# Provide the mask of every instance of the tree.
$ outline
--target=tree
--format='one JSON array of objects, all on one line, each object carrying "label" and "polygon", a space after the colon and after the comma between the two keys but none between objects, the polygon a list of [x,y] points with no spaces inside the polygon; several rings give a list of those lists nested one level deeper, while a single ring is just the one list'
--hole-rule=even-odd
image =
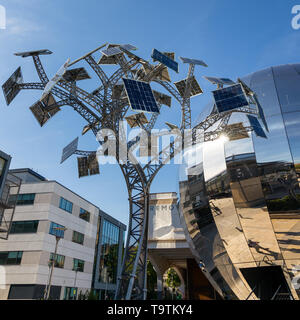
[{"label": "tree", "polygon": [[173,268],[169,268],[167,272],[167,276],[166,283],[168,287],[172,289],[172,293],[175,292],[176,288],[178,288],[181,284],[181,282],[179,277],[177,273]]},{"label": "tree", "polygon": [[155,291],[156,286],[157,282],[157,275],[150,261],[148,261],[147,264],[147,299],[153,300],[151,299],[157,299],[157,294]]}]

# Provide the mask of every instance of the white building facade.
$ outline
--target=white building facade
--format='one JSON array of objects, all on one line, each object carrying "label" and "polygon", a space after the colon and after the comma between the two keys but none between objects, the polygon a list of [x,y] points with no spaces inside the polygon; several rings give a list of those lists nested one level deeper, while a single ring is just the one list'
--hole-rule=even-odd
[{"label": "white building facade", "polygon": [[[91,289],[99,213],[99,208],[66,188],[55,181],[48,181],[29,169],[12,170],[13,174],[23,179],[8,240],[0,240],[0,299],[41,299],[44,295],[45,289],[49,284],[49,277],[53,259],[54,263],[50,294],[51,299],[71,299],[78,295],[80,291],[84,294]],[[57,253],[55,256],[56,236],[57,232],[61,238],[58,242]],[[56,228],[66,228],[65,231]],[[12,194],[11,201],[15,200]]]}]

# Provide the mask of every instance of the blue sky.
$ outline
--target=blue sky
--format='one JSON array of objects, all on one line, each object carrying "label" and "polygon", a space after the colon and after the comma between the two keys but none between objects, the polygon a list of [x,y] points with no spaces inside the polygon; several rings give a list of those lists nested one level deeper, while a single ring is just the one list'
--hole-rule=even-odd
[{"label": "blue sky", "polygon": [[[22,67],[25,82],[38,81],[31,58],[23,59],[13,56],[14,52],[38,49],[49,49],[55,53],[41,59],[50,78],[68,58],[75,59],[105,42],[116,43],[129,43],[138,47],[137,54],[149,60],[153,48],[163,51],[175,51],[176,57],[183,56],[205,60],[209,67],[205,69],[200,67],[196,68],[196,76],[205,93],[191,100],[194,120],[210,99],[213,87],[201,77],[204,75],[228,77],[233,79],[269,66],[290,63],[298,63],[300,58],[300,32],[291,28],[292,7],[300,2],[285,0],[253,0],[249,1],[229,0],[195,0],[177,1],[113,0],[109,1],[95,0],[78,1],[40,0],[9,0],[0,2],[7,10],[7,28],[0,31],[0,81],[2,85],[18,66]],[[0,95],[0,149],[13,157],[12,168],[29,167],[51,180],[56,180],[96,204],[102,209],[125,223],[128,221],[128,197],[124,180],[118,166],[102,166],[100,176],[78,179],[75,156],[59,166],[62,148],[79,135],[85,123],[72,109],[67,107],[41,129],[28,109],[40,96],[40,92],[22,91],[8,108],[5,103],[3,94]],[[166,166],[153,183],[152,192],[177,191],[178,168],[174,166]],[[162,111],[160,125],[165,121],[178,123],[180,119],[179,106],[174,103],[171,111],[165,107]],[[80,138],[79,148],[85,150],[97,149],[98,145],[92,133]],[[170,71],[173,82],[186,77],[187,66],[180,63],[180,74]],[[95,81],[83,85],[97,87]]]}]

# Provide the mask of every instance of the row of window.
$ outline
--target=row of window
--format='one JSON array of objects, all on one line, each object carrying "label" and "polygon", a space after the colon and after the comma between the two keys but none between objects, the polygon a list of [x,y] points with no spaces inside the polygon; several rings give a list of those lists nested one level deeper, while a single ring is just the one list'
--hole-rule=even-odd
[{"label": "row of window", "polygon": [[12,222],[11,231],[10,229],[10,234],[30,233],[36,233],[38,228],[39,221],[37,220],[33,220],[35,221],[18,221]]},{"label": "row of window", "polygon": [[[36,233],[38,229],[39,221],[37,220],[33,220],[35,221],[16,221],[12,222],[11,231],[10,229],[10,234],[17,234],[32,233]],[[50,234],[57,236],[64,239],[64,235],[65,227],[56,223],[52,222],[51,222],[50,226],[49,233]],[[76,231],[73,231],[72,241],[79,244],[83,245],[84,243],[84,234],[81,233]]]},{"label": "row of window", "polygon": [[[17,206],[26,205],[34,205],[35,195],[33,192],[32,194],[28,194],[10,195],[9,197],[8,204],[12,206],[16,204]],[[70,213],[72,213],[73,209],[73,203],[61,197],[60,199],[59,208]],[[86,210],[82,208],[80,208],[79,218],[80,218],[88,222],[90,222],[90,213]]]},{"label": "row of window", "polygon": [[[61,196],[60,201],[59,208],[66,211],[70,213],[72,213],[73,207],[73,203],[67,200],[62,197]],[[90,222],[90,212],[82,208],[80,208],[79,218],[80,218],[88,222]]]},{"label": "row of window", "polygon": [[18,195],[10,195],[8,200],[8,204],[11,205],[15,205],[15,204],[20,206],[21,205],[33,205],[34,203],[35,198],[35,194],[20,194]]},{"label": "row of window", "polygon": [[[65,258],[65,256],[57,254],[51,253],[50,256],[49,264],[51,265],[54,261],[54,267],[60,268],[64,268]],[[74,257],[73,262],[73,266],[72,270],[75,271],[80,272],[84,272],[84,261],[79,259],[75,259]]]},{"label": "row of window", "polygon": [[[21,263],[22,258],[23,254],[23,251],[13,251],[9,252],[0,252],[0,265],[20,265]],[[57,254],[51,253],[50,256],[49,264],[52,264],[54,260],[54,267],[60,268],[64,268],[65,256],[64,256]],[[79,259],[74,258],[73,261],[73,266],[72,271],[84,272],[84,261]]]},{"label": "row of window", "polygon": [[[65,227],[56,223],[52,222],[51,221],[49,232],[49,234],[51,234],[60,238],[64,238],[64,235]],[[84,234],[81,233],[73,230],[72,241],[73,242],[83,245],[84,241]]]}]

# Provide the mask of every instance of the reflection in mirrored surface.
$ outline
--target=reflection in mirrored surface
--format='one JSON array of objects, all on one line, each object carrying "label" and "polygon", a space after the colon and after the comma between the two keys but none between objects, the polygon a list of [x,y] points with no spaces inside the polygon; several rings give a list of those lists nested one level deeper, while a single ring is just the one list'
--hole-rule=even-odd
[{"label": "reflection in mirrored surface", "polygon": [[[242,79],[256,94],[263,109],[268,127],[267,139],[262,139],[253,134],[248,138],[244,137],[233,141],[217,141],[206,143],[201,146],[201,161],[195,165],[184,168],[184,174],[180,179],[180,212],[186,225],[187,235],[191,240],[198,257],[205,263],[208,272],[225,296],[231,299],[269,299],[280,300],[299,299],[300,293],[296,281],[300,271],[300,132],[300,64],[269,68],[252,74]],[[246,128],[249,125],[244,114],[234,114],[230,120],[230,125],[243,122]],[[202,115],[210,112],[211,107],[202,113]]]},{"label": "reflection in mirrored surface", "polygon": [[236,147],[233,149],[230,142],[226,144],[226,163],[230,178],[230,185],[236,210],[238,214],[241,227],[256,265],[259,265],[261,261],[269,260],[277,260],[282,259],[279,248],[275,236],[266,205],[265,200],[257,167],[256,159],[251,139],[247,139],[248,141],[245,140],[237,142],[243,144],[248,147],[247,153],[235,154],[236,151],[240,149]]}]

